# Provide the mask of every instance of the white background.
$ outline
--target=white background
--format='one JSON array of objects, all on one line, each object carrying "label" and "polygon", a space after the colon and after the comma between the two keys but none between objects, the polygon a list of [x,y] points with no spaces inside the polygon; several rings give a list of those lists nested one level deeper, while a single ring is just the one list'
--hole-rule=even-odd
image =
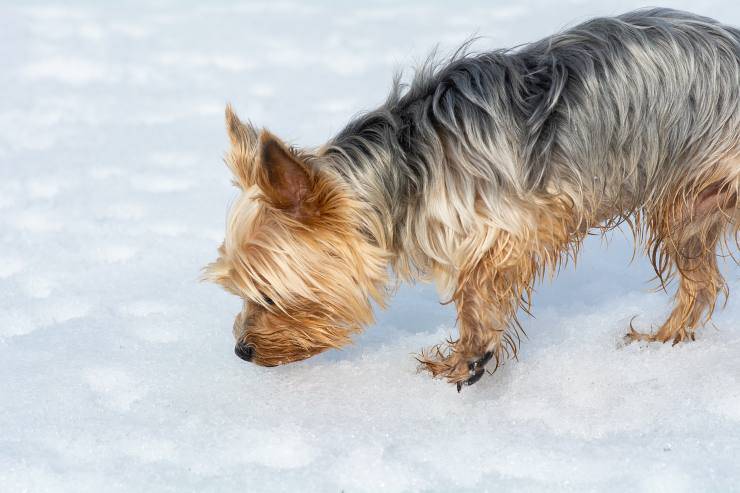
[{"label": "white background", "polygon": [[[101,2],[0,4],[0,491],[440,491],[738,491],[740,476],[740,302],[736,296],[691,345],[621,345],[631,317],[643,331],[663,320],[669,305],[666,293],[649,293],[650,266],[640,257],[630,265],[631,240],[617,231],[606,246],[597,237],[587,243],[576,271],[569,265],[555,282],[539,286],[520,358],[458,395],[453,386],[417,373],[413,354],[454,334],[454,312],[439,305],[432,286],[406,287],[353,346],[297,364],[264,370],[234,357],[231,324],[241,302],[214,285],[198,284],[199,268],[215,257],[229,203],[237,196],[221,159],[227,147],[222,108],[230,100],[240,115],[298,145],[320,145],[354,114],[383,102],[394,70],[414,66],[439,42],[444,53],[475,33],[482,36],[477,49],[510,46],[539,38],[595,15],[614,15],[641,5],[635,2],[507,2],[453,3],[339,2],[305,3],[135,2],[105,6]],[[740,26],[740,9],[735,1],[699,1],[671,3]],[[732,292],[739,293],[738,268],[731,262],[724,267]]]}]

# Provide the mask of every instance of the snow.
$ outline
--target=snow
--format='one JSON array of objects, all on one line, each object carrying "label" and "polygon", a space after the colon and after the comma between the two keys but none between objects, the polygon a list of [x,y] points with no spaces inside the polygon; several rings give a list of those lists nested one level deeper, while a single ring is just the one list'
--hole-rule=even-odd
[{"label": "snow", "polygon": [[[650,268],[640,256],[630,265],[631,241],[616,231],[607,245],[596,238],[588,241],[576,271],[569,265],[556,281],[539,286],[520,357],[458,395],[453,386],[417,373],[413,354],[453,333],[454,312],[438,303],[433,286],[402,287],[389,310],[350,347],[292,365],[265,370],[234,357],[231,325],[240,301],[213,285],[197,283],[200,267],[215,257],[229,203],[236,195],[221,159],[227,144],[221,113],[229,100],[241,115],[301,146],[321,143],[357,112],[383,101],[394,69],[414,65],[438,42],[444,52],[477,32],[480,47],[508,46],[535,39],[596,14],[615,14],[639,6],[638,2],[526,1],[497,5],[468,1],[464,7],[438,2],[192,3],[163,1],[96,6],[88,1],[55,6],[38,3],[0,5],[0,61],[0,383],[0,491],[292,491],[740,491],[740,276],[734,263],[723,265],[734,296],[694,343],[677,346],[621,344],[631,317],[641,329],[659,323],[669,308],[667,295],[647,291]],[[734,1],[668,2],[740,26],[740,9]]]}]

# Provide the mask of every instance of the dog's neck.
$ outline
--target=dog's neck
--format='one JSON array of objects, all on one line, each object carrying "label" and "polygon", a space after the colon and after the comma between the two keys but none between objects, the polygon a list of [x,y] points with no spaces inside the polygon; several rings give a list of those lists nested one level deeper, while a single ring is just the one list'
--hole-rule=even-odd
[{"label": "dog's neck", "polygon": [[413,125],[398,107],[387,104],[358,118],[349,124],[322,148],[321,153],[327,166],[351,189],[355,197],[366,207],[367,215],[372,217],[363,218],[365,232],[372,242],[385,249],[391,256],[391,266],[400,277],[408,279],[423,275],[408,255],[408,239],[415,236],[413,216],[419,209],[423,193],[433,178],[431,169],[420,166],[415,166],[413,156],[417,149],[424,146],[424,139],[413,131]]},{"label": "dog's neck", "polygon": [[408,123],[385,106],[353,121],[323,147],[321,153],[325,163],[352,191],[356,199],[363,203],[372,218],[366,218],[367,232],[372,241],[386,249],[393,257],[392,263],[396,264],[403,255],[402,233],[408,222],[407,218],[416,206],[420,191],[429,177],[409,164],[409,146],[403,135],[408,134]]}]

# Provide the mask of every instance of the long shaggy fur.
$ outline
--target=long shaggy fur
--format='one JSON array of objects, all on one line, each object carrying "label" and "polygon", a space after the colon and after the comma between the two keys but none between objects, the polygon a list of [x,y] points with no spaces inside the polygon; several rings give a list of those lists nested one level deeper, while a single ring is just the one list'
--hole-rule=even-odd
[{"label": "long shaggy fur", "polygon": [[[240,122],[228,109],[227,121],[233,145],[228,161],[244,194],[233,210],[220,259],[208,268],[209,276],[245,299],[244,323],[235,328],[237,339],[255,345],[255,359],[272,364],[295,360],[347,342],[348,335],[373,319],[369,299],[384,300],[387,264],[403,279],[432,278],[457,309],[460,337],[419,356],[425,368],[456,383],[477,381],[490,358],[497,364],[517,349],[516,310],[528,307],[532,284],[547,271],[554,272],[561,261],[576,255],[582,238],[593,228],[605,230],[625,221],[645,246],[662,284],[678,277],[676,308],[654,336],[631,331],[631,338],[677,342],[693,336],[694,329],[708,319],[725,284],[716,266],[716,248],[738,232],[740,179],[740,31],[707,18],[667,9],[651,9],[590,21],[537,42],[513,49],[471,54],[465,47],[444,63],[426,62],[408,86],[397,81],[385,105],[357,118],[326,144],[312,151],[284,150],[298,167],[283,178],[264,147],[275,138]],[[249,311],[272,316],[259,322]],[[287,199],[275,199],[288,188]]]}]

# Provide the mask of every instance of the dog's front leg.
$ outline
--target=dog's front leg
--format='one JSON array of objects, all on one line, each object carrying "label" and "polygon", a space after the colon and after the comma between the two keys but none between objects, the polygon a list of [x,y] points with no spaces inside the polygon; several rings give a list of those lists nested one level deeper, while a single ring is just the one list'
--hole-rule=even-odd
[{"label": "dog's front leg", "polygon": [[453,297],[458,314],[459,339],[448,340],[446,345],[439,345],[423,353],[419,358],[423,368],[431,372],[433,376],[445,378],[460,390],[463,385],[471,385],[481,378],[488,363],[493,362],[491,370],[495,370],[507,356],[516,356],[520,329],[516,319],[516,311],[523,303],[526,307],[537,266],[533,256],[523,253],[527,251],[508,239],[499,243],[489,251],[471,268],[461,272],[458,279],[458,285]]}]

